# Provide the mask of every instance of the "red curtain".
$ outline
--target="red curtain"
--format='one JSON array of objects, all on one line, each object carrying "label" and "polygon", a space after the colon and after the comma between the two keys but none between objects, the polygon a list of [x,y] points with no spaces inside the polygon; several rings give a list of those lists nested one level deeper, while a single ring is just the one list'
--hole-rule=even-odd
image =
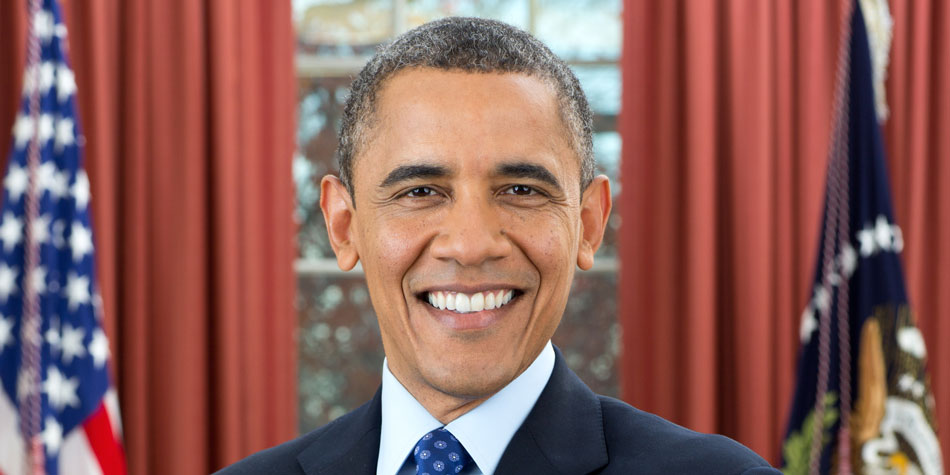
[{"label": "red curtain", "polygon": [[[624,325],[623,394],[629,402],[697,430],[728,434],[777,464],[793,389],[800,315],[811,292],[830,131],[831,101],[844,2],[729,0],[689,2],[625,0],[624,13],[622,135],[624,139],[621,200],[622,223],[620,292],[621,320]],[[950,186],[950,92],[950,6],[940,1],[890,0],[895,28],[887,90],[891,116],[884,129],[897,217],[905,236],[904,260],[910,297],[926,339],[940,428],[950,427],[950,294]],[[950,432],[941,432],[945,460],[950,460]]]},{"label": "red curtain", "polygon": [[[292,437],[296,433],[295,312],[293,193],[291,166],[294,144],[296,93],[292,20],[289,2],[260,2],[256,0],[166,0],[159,2],[140,0],[64,1],[72,63],[77,76],[79,105],[91,183],[98,267],[122,411],[130,474],[205,474],[262,448]],[[26,1],[0,1],[0,28],[6,40],[0,43],[0,132],[0,146],[5,160],[19,95],[24,54]]]}]

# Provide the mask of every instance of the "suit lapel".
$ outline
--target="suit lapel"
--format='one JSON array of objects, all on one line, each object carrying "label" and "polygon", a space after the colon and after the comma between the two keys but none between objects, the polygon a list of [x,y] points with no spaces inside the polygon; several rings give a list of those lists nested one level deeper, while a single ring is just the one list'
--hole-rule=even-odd
[{"label": "suit lapel", "polygon": [[373,475],[376,471],[380,440],[381,412],[381,390],[378,390],[373,399],[359,408],[326,426],[322,434],[298,455],[297,459],[304,472],[309,475],[340,474],[338,473]]},{"label": "suit lapel", "polygon": [[549,381],[532,410],[509,444],[500,461],[496,474],[501,475],[512,473],[589,473],[607,464],[608,460],[600,402],[598,398],[567,366],[559,350],[555,348],[556,352],[555,366]]}]

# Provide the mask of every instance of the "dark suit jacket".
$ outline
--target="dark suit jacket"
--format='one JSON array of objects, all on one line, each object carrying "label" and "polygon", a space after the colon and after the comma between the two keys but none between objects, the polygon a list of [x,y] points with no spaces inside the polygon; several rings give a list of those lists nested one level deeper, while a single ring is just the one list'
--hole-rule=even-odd
[{"label": "dark suit jacket", "polygon": [[[495,474],[741,474],[745,475],[780,474],[757,455],[737,442],[722,436],[696,433],[614,399],[594,394],[568,367],[558,350],[552,376],[529,415],[510,442],[500,462]],[[381,391],[372,400],[348,414],[302,437],[253,455],[219,472],[223,475],[252,474],[375,474],[380,440],[381,410]]]}]

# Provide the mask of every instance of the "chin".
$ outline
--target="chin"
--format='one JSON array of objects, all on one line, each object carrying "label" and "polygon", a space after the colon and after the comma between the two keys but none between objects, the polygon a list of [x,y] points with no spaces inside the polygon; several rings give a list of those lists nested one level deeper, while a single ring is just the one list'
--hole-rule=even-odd
[{"label": "chin", "polygon": [[445,366],[437,368],[426,368],[422,370],[423,376],[430,386],[443,393],[454,397],[468,399],[479,399],[489,397],[503,388],[517,376],[514,371],[509,371],[502,365],[495,363],[487,367],[482,364]]}]

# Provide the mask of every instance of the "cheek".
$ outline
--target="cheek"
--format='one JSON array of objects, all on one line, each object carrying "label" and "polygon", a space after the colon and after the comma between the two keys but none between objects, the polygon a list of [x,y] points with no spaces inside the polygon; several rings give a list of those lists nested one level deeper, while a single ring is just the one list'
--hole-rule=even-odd
[{"label": "cheek", "polygon": [[389,340],[388,336],[405,334],[410,330],[405,327],[407,307],[404,289],[405,277],[409,268],[417,261],[426,244],[426,227],[419,220],[397,219],[375,215],[360,221],[360,231],[359,252],[372,303],[377,316],[385,345],[389,345],[392,351],[397,351],[393,345],[399,345]]},{"label": "cheek", "polygon": [[407,270],[418,258],[431,238],[430,234],[433,227],[426,219],[416,219],[404,217],[384,217],[376,215],[370,218],[361,228],[360,252],[366,274],[381,276],[391,285],[393,280],[401,282]]},{"label": "cheek", "polygon": [[575,262],[579,238],[579,230],[575,222],[563,213],[557,212],[552,212],[531,216],[520,216],[514,215],[506,220],[509,224],[504,230],[518,245],[535,265],[542,274],[542,279],[561,274],[566,270],[572,269]]},{"label": "cheek", "polygon": [[572,225],[573,221],[557,213],[553,213],[545,219],[510,219],[506,232],[524,253],[528,260],[539,274],[539,284],[535,310],[539,316],[547,315],[556,324],[565,305],[570,291],[574,268],[577,258],[578,230]]}]

